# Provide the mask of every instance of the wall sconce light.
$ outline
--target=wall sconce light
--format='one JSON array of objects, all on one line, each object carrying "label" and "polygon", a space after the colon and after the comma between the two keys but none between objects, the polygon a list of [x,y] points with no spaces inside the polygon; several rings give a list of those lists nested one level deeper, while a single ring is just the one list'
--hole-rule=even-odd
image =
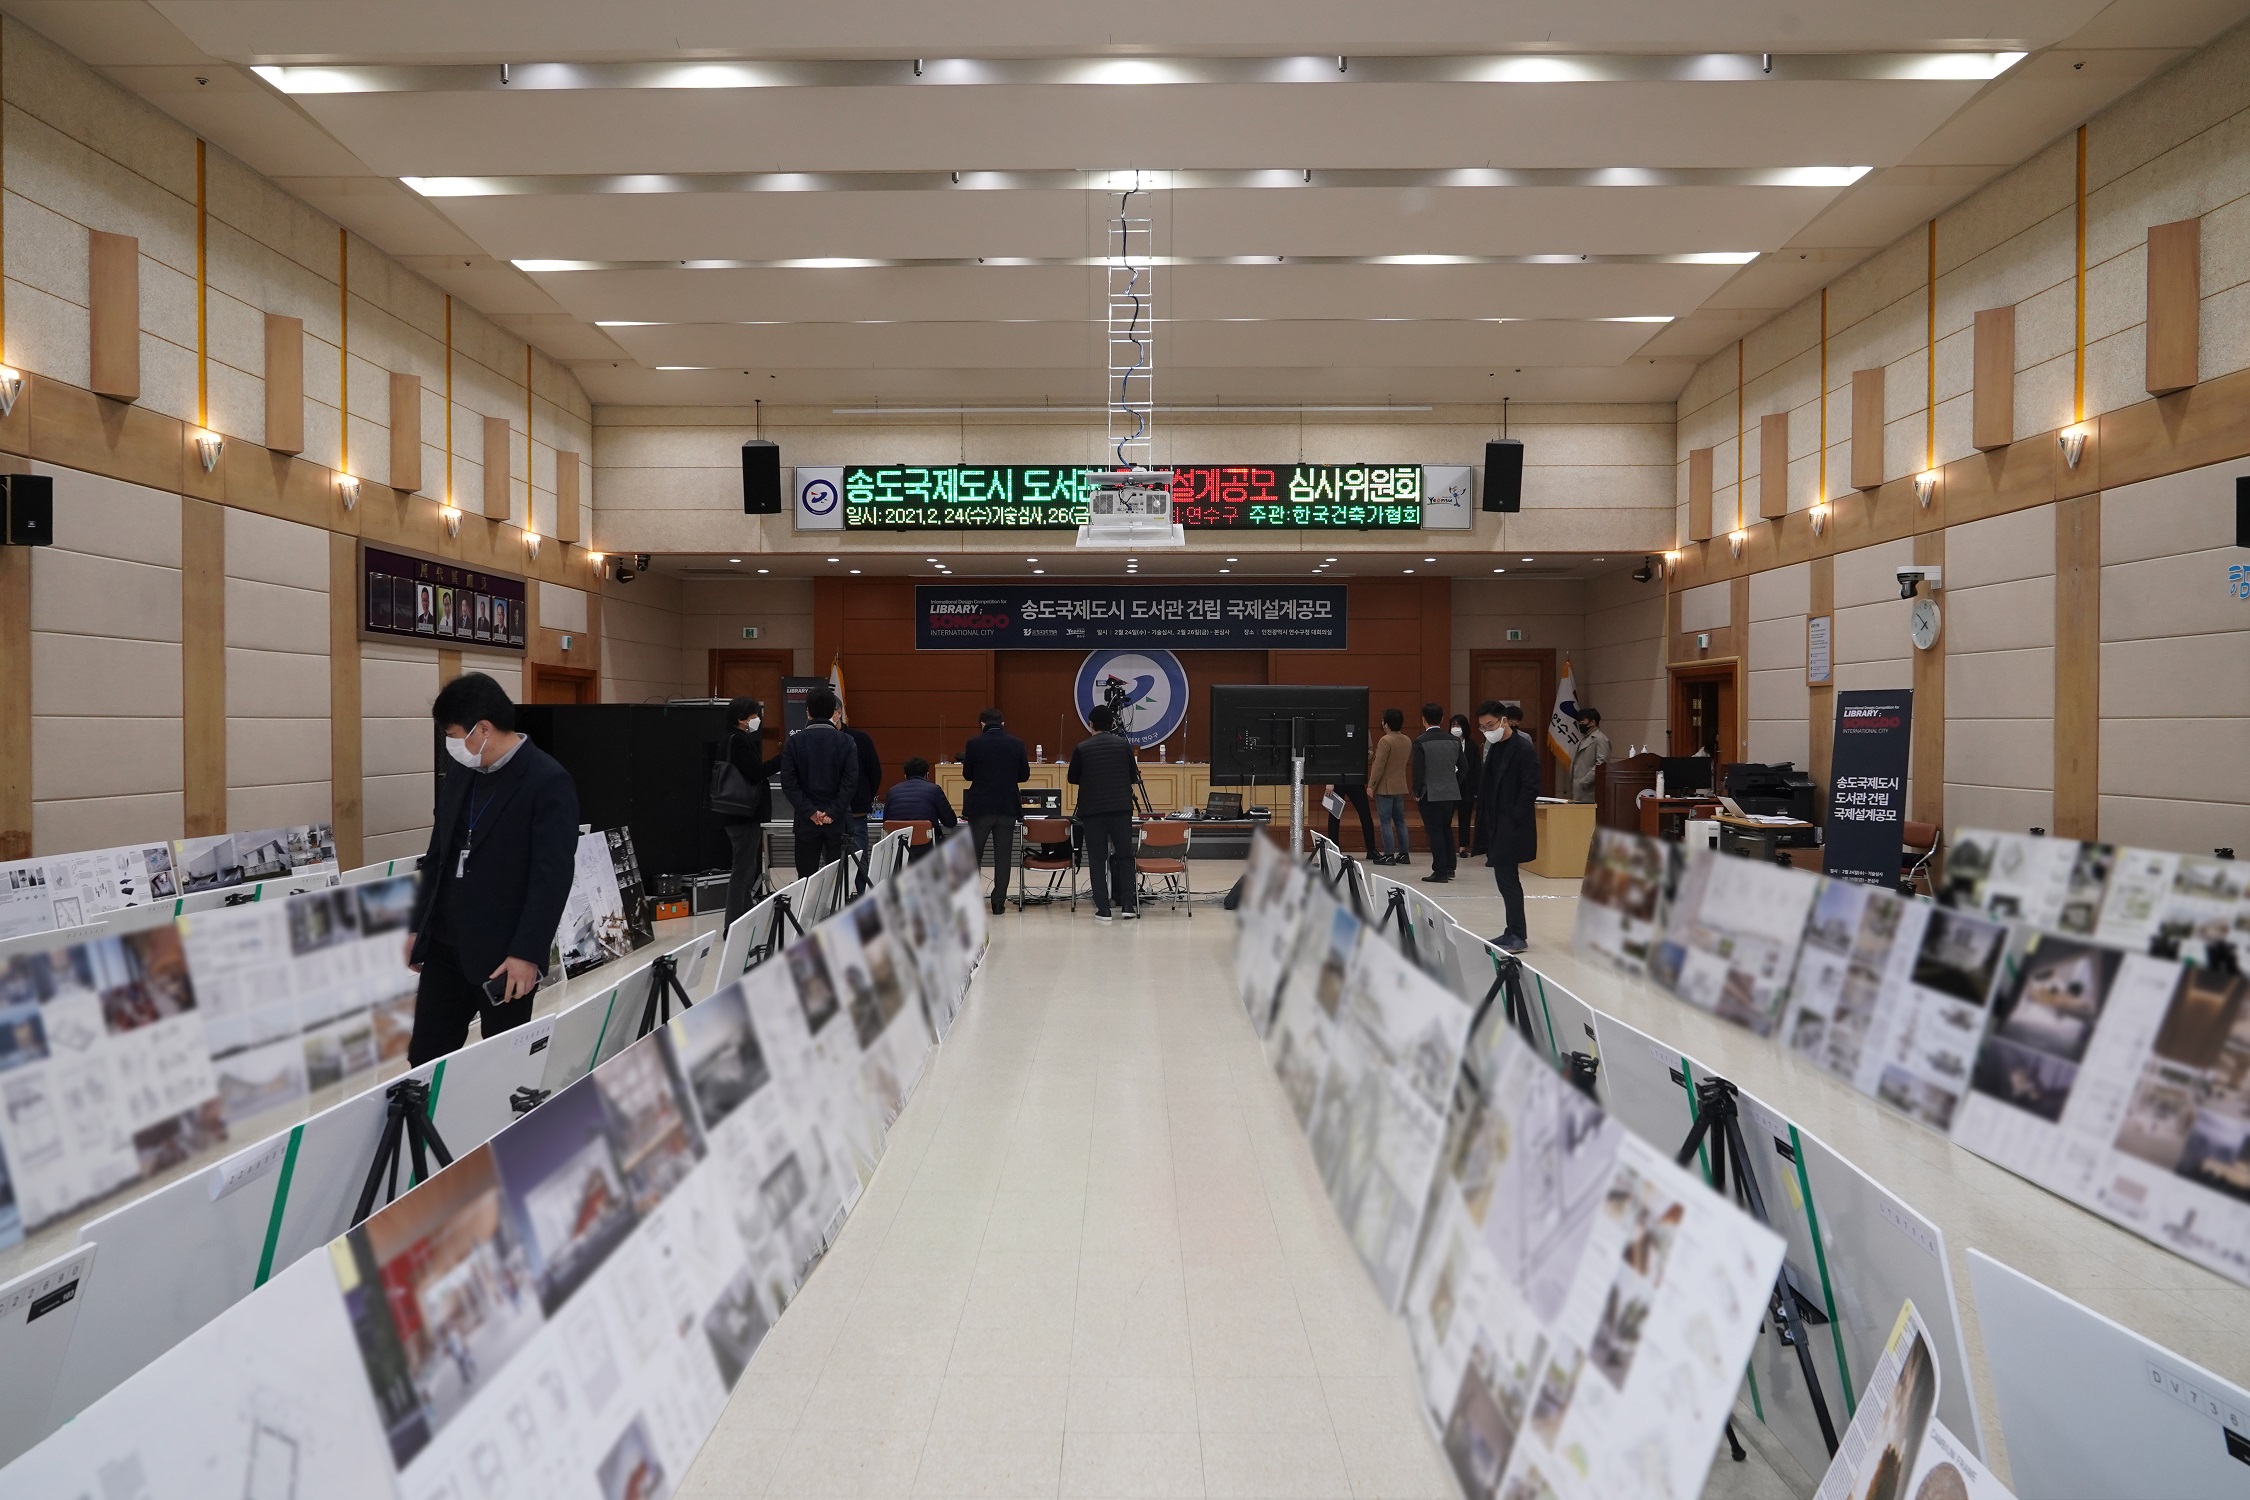
[{"label": "wall sconce light", "polygon": [[2075,424],[2058,434],[2058,441],[2067,466],[2073,470],[2079,465],[2091,429],[2084,424]]},{"label": "wall sconce light", "polygon": [[21,373],[10,367],[0,366],[0,419],[9,415],[21,394],[23,379]]},{"label": "wall sconce light", "polygon": [[1826,501],[1818,501],[1810,509],[1810,523],[1812,532],[1816,537],[1823,534],[1829,517],[1829,507]]},{"label": "wall sconce light", "polygon": [[1737,559],[1741,556],[1746,539],[1746,532],[1740,529],[1730,532],[1728,539],[1732,556]]},{"label": "wall sconce light", "polygon": [[1930,504],[1938,486],[1940,475],[1936,469],[1928,469],[1915,476],[1913,482],[1915,497],[1920,507],[1926,509]]},{"label": "wall sconce light", "polygon": [[462,514],[459,510],[451,506],[442,506],[441,511],[449,537],[457,537],[460,529]]},{"label": "wall sconce light", "polygon": [[524,536],[524,541],[529,558],[535,561],[538,557],[542,541],[541,535],[532,531],[525,531]]},{"label": "wall sconce light", "polygon": [[357,477],[347,474],[339,474],[337,480],[337,491],[339,499],[347,511],[355,509],[360,496],[360,482]]},{"label": "wall sconce light", "polygon": [[209,473],[214,470],[223,452],[223,438],[207,431],[198,431],[194,440],[203,472]]},{"label": "wall sconce light", "polygon": [[1681,559],[1682,554],[1678,549],[1666,551],[1663,555],[1668,575],[1676,570],[1677,566]]}]

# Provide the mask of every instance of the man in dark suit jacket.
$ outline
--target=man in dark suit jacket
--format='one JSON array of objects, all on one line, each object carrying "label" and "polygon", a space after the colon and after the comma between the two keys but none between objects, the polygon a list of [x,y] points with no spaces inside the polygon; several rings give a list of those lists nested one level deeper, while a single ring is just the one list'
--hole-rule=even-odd
[{"label": "man in dark suit jacket", "polygon": [[1514,728],[1501,703],[1489,700],[1479,705],[1476,718],[1486,746],[1478,794],[1473,853],[1483,852],[1492,871],[1506,911],[1506,927],[1493,942],[1507,952],[1522,952],[1527,945],[1527,920],[1518,866],[1537,857],[1536,806],[1541,777],[1539,759],[1527,735]]},{"label": "man in dark suit jacket", "polygon": [[996,707],[981,712],[982,731],[965,744],[960,760],[966,786],[961,814],[968,820],[978,859],[982,863],[988,841],[992,846],[993,883],[990,895],[990,909],[995,915],[1003,913],[1015,855],[1015,837],[1021,814],[1020,786],[1029,779],[1029,763],[1023,741],[1005,729],[1003,716]]},{"label": "man in dark suit jacket", "polygon": [[1084,853],[1098,923],[1112,922],[1112,899],[1117,905],[1116,918],[1137,921],[1136,838],[1132,817],[1135,785],[1140,781],[1136,750],[1129,739],[1116,730],[1116,714],[1105,704],[1094,707],[1087,718],[1095,733],[1072,750],[1067,773],[1069,783],[1079,788],[1073,814],[1083,837]]},{"label": "man in dark suit jacket", "polygon": [[795,866],[801,878],[842,857],[849,834],[850,809],[862,782],[855,743],[831,721],[839,708],[837,695],[829,687],[815,687],[806,695],[807,726],[789,737],[782,748],[780,774],[781,785],[794,810]]},{"label": "man in dark suit jacket", "polygon": [[460,1048],[472,1018],[481,1017],[482,1033],[488,1037],[526,1022],[574,876],[579,813],[574,783],[567,770],[514,729],[515,706],[496,680],[471,672],[446,684],[431,711],[456,765],[448,769],[422,867],[408,941],[408,963],[421,973],[408,1060],[415,1066]]},{"label": "man in dark suit jacket", "polygon": [[858,758],[859,782],[851,801],[847,836],[850,846],[863,853],[869,849],[869,823],[874,798],[881,792],[882,766],[877,748],[871,735],[847,721],[839,701],[838,726],[853,743]]}]

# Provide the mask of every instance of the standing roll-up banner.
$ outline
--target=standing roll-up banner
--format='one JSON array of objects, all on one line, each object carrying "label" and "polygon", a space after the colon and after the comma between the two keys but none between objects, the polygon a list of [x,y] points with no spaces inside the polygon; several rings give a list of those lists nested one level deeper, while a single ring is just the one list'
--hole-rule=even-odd
[{"label": "standing roll-up banner", "polygon": [[1837,693],[1825,851],[1825,873],[1834,878],[1889,887],[1897,885],[1901,863],[1906,782],[1910,758],[1913,691],[1909,689],[1879,691],[1850,691]]}]

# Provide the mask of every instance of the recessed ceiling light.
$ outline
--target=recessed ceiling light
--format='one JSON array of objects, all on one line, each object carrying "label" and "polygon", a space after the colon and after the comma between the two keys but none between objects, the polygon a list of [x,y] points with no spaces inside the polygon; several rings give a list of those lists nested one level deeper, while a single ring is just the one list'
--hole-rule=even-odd
[{"label": "recessed ceiling light", "polygon": [[1221,574],[1226,574],[1231,573],[1231,569],[1223,567],[1218,570]]},{"label": "recessed ceiling light", "polygon": [[1338,559],[1334,557],[1328,557],[1323,559],[1324,565],[1336,563]]},{"label": "recessed ceiling light", "polygon": [[936,557],[930,557],[925,559],[926,562],[935,564],[940,562],[940,559]]},{"label": "recessed ceiling light", "polygon": [[762,575],[767,574],[771,571],[766,568],[760,568],[755,571]]},{"label": "recessed ceiling light", "polygon": [[862,570],[855,568],[849,570],[849,573],[854,576],[860,575]]},{"label": "recessed ceiling light", "polygon": [[730,564],[740,564],[743,560],[739,557],[733,557],[728,560]]},{"label": "recessed ceiling light", "polygon": [[1502,574],[1506,572],[1505,567],[1495,567],[1491,571],[1496,574]]},{"label": "recessed ceiling light", "polygon": [[838,563],[842,560],[837,557],[829,557],[825,560],[832,565]]},{"label": "recessed ceiling light", "polygon": [[1236,563],[1239,559],[1235,557],[1229,557],[1224,560],[1230,564]]},{"label": "recessed ceiling light", "polygon": [[1411,575],[1415,571],[1412,567],[1401,570],[1406,574]]},{"label": "recessed ceiling light", "polygon": [[1424,558],[1424,563],[1435,563],[1438,559],[1433,556]]},{"label": "recessed ceiling light", "polygon": [[1034,568],[1032,571],[1036,574],[1043,574],[1046,570],[1043,568]]},{"label": "recessed ceiling light", "polygon": [[1036,557],[1027,557],[1025,560],[1027,564],[1036,564],[1041,560]]},{"label": "recessed ceiling light", "polygon": [[1592,559],[1592,562],[1598,564],[1606,562],[1606,558],[1601,558],[1597,557]]},{"label": "recessed ceiling light", "polygon": [[1535,561],[1534,557],[1526,556],[1521,558],[1521,561],[1525,563],[1531,563]]}]

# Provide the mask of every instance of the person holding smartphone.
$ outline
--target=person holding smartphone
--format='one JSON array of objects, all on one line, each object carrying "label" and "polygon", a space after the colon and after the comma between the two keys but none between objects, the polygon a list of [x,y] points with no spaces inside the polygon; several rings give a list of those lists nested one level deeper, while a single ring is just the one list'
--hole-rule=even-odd
[{"label": "person holding smartphone", "polygon": [[526,1023],[573,880],[579,816],[575,785],[568,771],[514,728],[516,706],[497,682],[485,674],[466,673],[443,686],[431,710],[453,764],[447,771],[420,876],[407,942],[407,962],[421,975],[408,1060],[416,1066],[462,1047],[473,1018],[487,1037]]}]

